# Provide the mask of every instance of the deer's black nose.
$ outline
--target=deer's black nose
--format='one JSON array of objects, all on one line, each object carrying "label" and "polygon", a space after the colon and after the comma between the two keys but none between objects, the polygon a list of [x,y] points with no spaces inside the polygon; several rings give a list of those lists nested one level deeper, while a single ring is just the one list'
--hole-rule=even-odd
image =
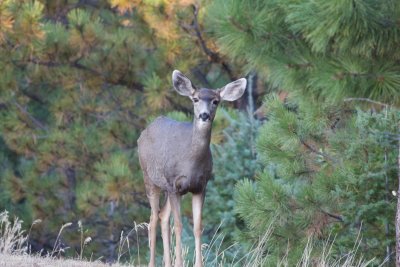
[{"label": "deer's black nose", "polygon": [[210,119],[210,115],[207,113],[201,113],[199,116],[199,118],[203,120],[204,121],[209,120]]}]

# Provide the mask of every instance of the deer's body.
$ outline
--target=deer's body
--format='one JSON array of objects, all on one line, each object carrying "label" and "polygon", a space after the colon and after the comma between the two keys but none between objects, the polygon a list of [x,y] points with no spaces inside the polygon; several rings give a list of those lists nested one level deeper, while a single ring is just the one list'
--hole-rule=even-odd
[{"label": "deer's body", "polygon": [[[199,131],[194,131],[193,123],[185,122],[179,122],[163,116],[159,117],[143,131],[138,141],[139,153],[142,170],[148,174],[144,176],[146,186],[156,186],[170,193],[177,193],[181,195],[185,194],[189,192],[197,194],[203,192],[207,182],[211,176],[212,168],[212,161],[211,152],[209,146],[209,136],[205,139],[199,138]],[[171,153],[171,151],[179,151],[179,153]],[[162,135],[164,138],[157,138]],[[152,152],[157,150],[157,154]]]},{"label": "deer's body", "polygon": [[[201,244],[201,213],[205,195],[205,189],[212,172],[212,158],[210,148],[211,128],[218,104],[222,100],[232,101],[238,99],[243,93],[247,82],[244,78],[233,82],[218,90],[204,89],[196,89],[188,78],[178,71],[173,71],[173,86],[181,95],[188,96],[194,102],[194,118],[193,123],[185,122],[178,122],[165,117],[159,117],[144,130],[138,140],[138,148],[140,164],[143,172],[147,195],[151,208],[151,216],[149,225],[150,267],[155,267],[155,255],[156,229],[159,218],[161,223],[164,253],[164,265],[167,267],[171,266],[170,251],[170,232],[169,223],[171,211],[173,213],[176,239],[175,256],[175,267],[183,267],[181,247],[181,237],[182,225],[180,215],[180,197],[188,192],[192,193],[192,205],[196,256],[195,267],[202,267]],[[167,192],[167,199],[165,205],[159,210],[160,192]]]}]

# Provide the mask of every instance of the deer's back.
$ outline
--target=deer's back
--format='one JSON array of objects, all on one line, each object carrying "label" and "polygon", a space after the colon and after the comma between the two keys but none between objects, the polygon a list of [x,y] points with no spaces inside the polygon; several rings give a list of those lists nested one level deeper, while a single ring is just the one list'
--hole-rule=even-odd
[{"label": "deer's back", "polygon": [[190,156],[190,150],[192,130],[192,124],[187,122],[178,122],[163,116],[159,117],[146,128],[141,134],[138,140],[138,146],[139,158],[142,169],[145,174],[145,179],[149,177],[154,184],[163,189],[168,189],[173,183],[172,179],[179,175],[179,170],[184,168],[183,164]]}]

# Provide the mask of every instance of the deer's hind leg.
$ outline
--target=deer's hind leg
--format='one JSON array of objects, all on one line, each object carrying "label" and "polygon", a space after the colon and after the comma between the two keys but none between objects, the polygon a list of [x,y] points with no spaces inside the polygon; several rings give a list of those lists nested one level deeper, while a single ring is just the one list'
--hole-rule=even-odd
[{"label": "deer's hind leg", "polygon": [[174,227],[176,240],[175,249],[175,267],[183,267],[182,249],[181,240],[182,230],[182,226],[180,208],[180,203],[181,197],[179,194],[171,193],[169,195],[169,200],[173,214],[174,218]]},{"label": "deer's hind leg", "polygon": [[146,175],[145,176],[145,183],[147,196],[151,207],[151,213],[148,232],[149,230],[149,237],[150,257],[150,261],[148,266],[151,267],[155,267],[156,265],[156,238],[159,208],[160,188],[159,188],[150,181]]}]

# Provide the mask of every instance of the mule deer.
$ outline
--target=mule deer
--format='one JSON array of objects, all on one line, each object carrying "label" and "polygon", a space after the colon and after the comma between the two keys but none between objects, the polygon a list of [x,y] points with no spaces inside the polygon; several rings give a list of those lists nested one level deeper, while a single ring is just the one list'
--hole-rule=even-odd
[{"label": "mule deer", "polygon": [[[242,78],[226,85],[222,89],[214,90],[203,88],[197,89],[188,78],[176,69],[172,75],[173,85],[176,91],[181,95],[189,97],[192,101],[194,106],[194,118],[193,123],[187,122],[178,122],[162,116],[158,118],[145,129],[138,140],[139,160],[143,173],[147,196],[151,207],[151,214],[149,226],[150,267],[155,266],[156,233],[158,220],[160,218],[164,253],[164,266],[171,266],[170,249],[170,213],[173,212],[176,241],[175,254],[175,266],[179,267],[183,266],[181,250],[181,237],[182,227],[180,211],[180,197],[188,192],[192,193],[192,206],[195,242],[195,267],[202,267],[201,242],[201,216],[205,193],[206,184],[212,173],[212,158],[210,148],[211,129],[218,105],[221,100],[233,101],[241,97],[246,87],[246,79]],[[159,207],[160,194],[162,191],[166,192],[166,202],[160,211]]]}]

